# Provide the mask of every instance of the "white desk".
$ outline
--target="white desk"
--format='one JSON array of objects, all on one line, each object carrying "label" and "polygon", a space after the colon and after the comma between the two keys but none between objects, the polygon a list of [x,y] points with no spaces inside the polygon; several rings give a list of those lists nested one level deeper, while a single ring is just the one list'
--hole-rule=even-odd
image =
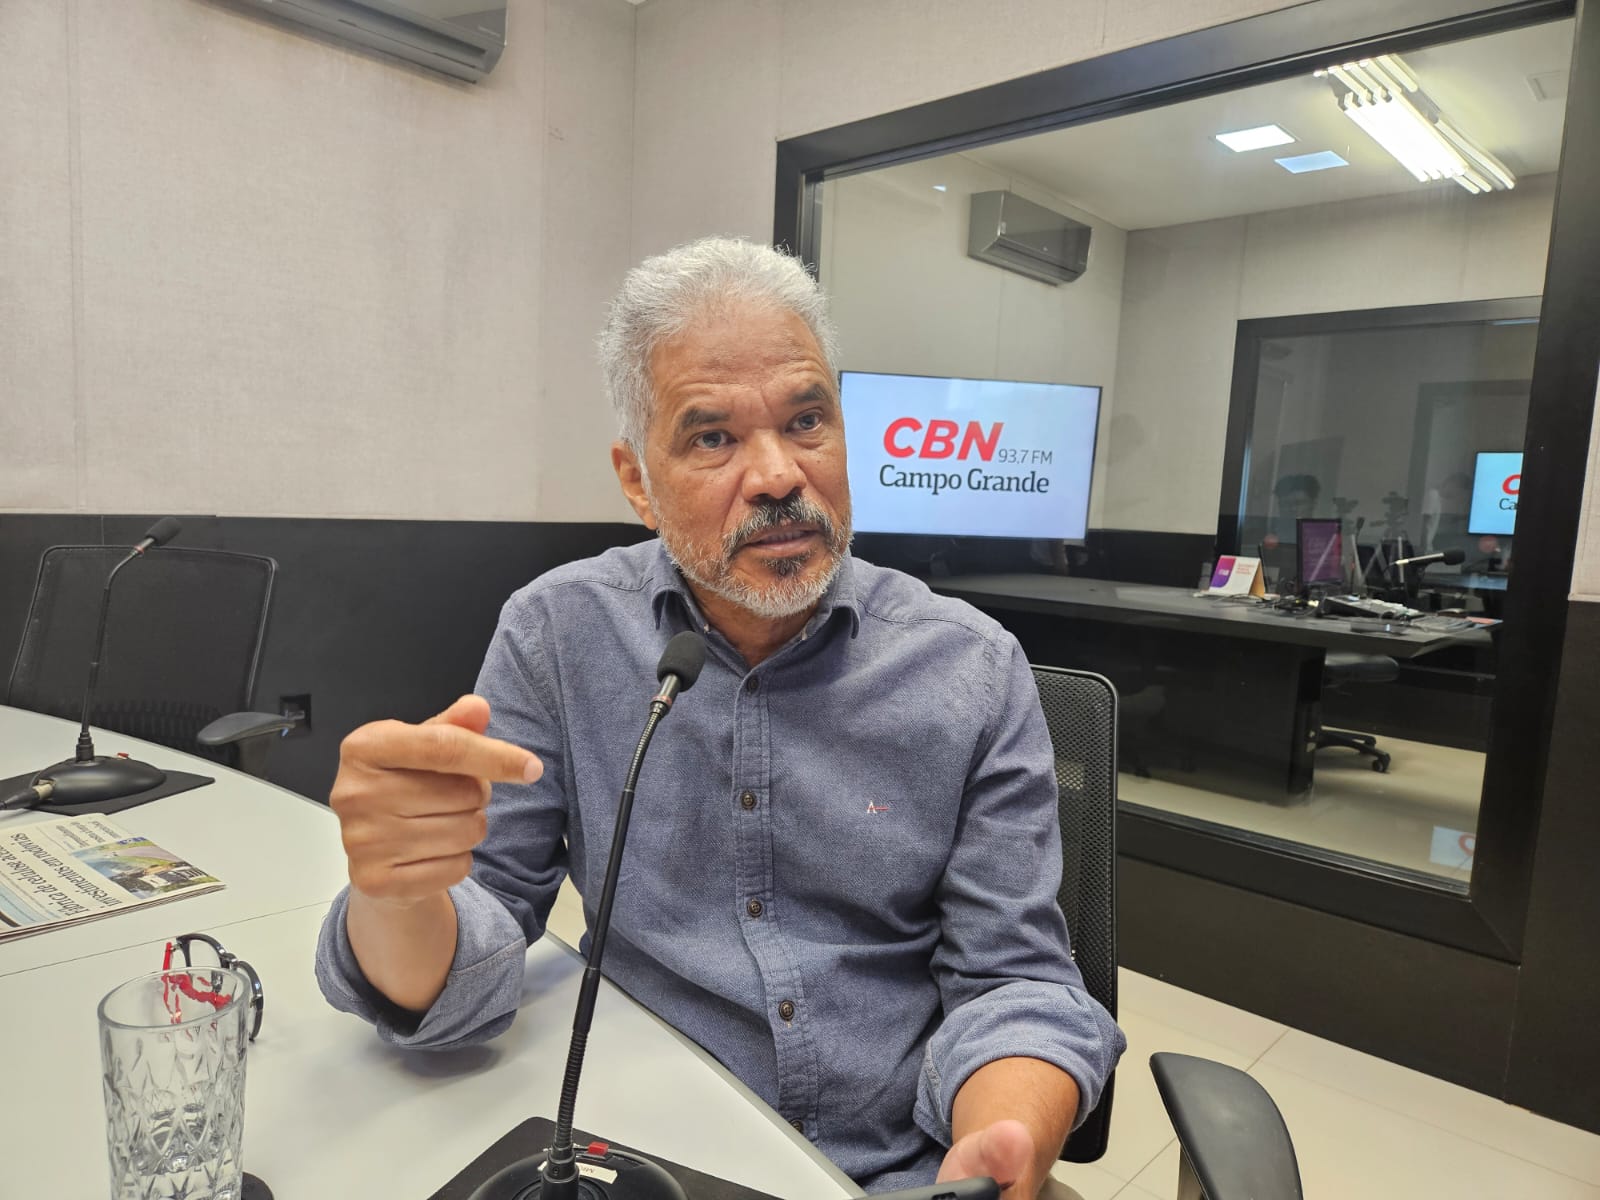
[{"label": "white desk", "polygon": [[[382,1197],[425,1198],[507,1131],[532,1115],[554,1116],[582,962],[551,937],[529,951],[522,1008],[510,1031],[486,1045],[447,1052],[400,1051],[384,1046],[362,1022],[331,1010],[317,990],[312,969],[316,936],[328,901],[345,876],[335,817],[322,806],[225,770],[207,767],[218,783],[113,818],[216,871],[230,885],[226,890],[0,946],[0,1159],[5,1165],[0,1195],[97,1198],[108,1193],[95,1014],[98,998],[122,980],[158,968],[165,938],[188,929],[210,930],[261,972],[267,999],[263,1032],[248,1054],[245,1167],[268,1182],[279,1200]],[[579,1128],[791,1200],[829,1200],[861,1193],[808,1143],[697,1047],[608,985],[602,989],[575,1119]],[[68,724],[0,708],[0,771],[11,775],[50,758]],[[147,760],[191,770],[173,751],[107,738],[106,749],[132,749]]]},{"label": "white desk", "polygon": [[[125,751],[156,766],[215,777],[215,783],[107,818],[222,877],[227,886],[215,893],[85,923],[0,945],[0,976],[158,939],[189,929],[216,931],[246,919],[315,904],[325,906],[346,879],[345,861],[336,823],[328,809],[294,793],[159,745],[95,730],[96,750],[103,755]],[[0,705],[0,778],[37,770],[72,755],[78,726],[74,723]],[[59,816],[25,811],[0,813],[0,829]]]}]

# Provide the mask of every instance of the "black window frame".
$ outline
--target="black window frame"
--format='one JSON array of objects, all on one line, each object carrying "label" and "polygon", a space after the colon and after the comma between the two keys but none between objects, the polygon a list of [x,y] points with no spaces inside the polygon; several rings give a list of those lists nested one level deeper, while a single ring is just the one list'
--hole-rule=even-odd
[{"label": "black window frame", "polygon": [[1517,584],[1507,595],[1495,708],[1485,772],[1475,869],[1467,893],[1440,888],[1411,873],[1318,850],[1218,835],[1199,825],[1124,810],[1118,819],[1121,855],[1511,963],[1521,958],[1600,361],[1600,169],[1600,19],[1585,0],[1522,0],[1494,5],[1475,0],[1311,0],[1300,5],[1132,48],[777,143],[773,240],[816,268],[823,180],[1305,74],[1334,57],[1396,52],[1576,16],[1571,75],[1529,406],[1517,550]]},{"label": "black window frame", "polygon": [[1538,295],[1243,319],[1237,321],[1222,480],[1219,497],[1216,547],[1219,553],[1240,553],[1239,524],[1244,512],[1247,465],[1250,461],[1262,343],[1276,339],[1299,336],[1482,324],[1498,321],[1538,321],[1542,309]]}]

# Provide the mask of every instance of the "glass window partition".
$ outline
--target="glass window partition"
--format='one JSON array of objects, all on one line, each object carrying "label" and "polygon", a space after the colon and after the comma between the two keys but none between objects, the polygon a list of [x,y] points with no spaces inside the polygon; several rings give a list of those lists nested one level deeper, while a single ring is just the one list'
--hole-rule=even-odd
[{"label": "glass window partition", "polygon": [[[1014,410],[927,407],[925,386],[889,416],[919,421],[917,433],[852,429],[852,476],[858,491],[891,479],[948,480],[917,499],[917,525],[862,533],[857,552],[916,573],[1003,616],[1036,660],[1104,671],[1122,693],[1122,802],[1153,818],[1460,893],[1471,876],[1504,596],[1515,586],[1514,516],[1557,164],[1573,22],[1565,19],[1305,72],[1296,77],[827,180],[820,185],[818,264],[842,333],[844,371],[995,384],[1072,386],[1016,393],[1005,405],[1091,388],[1100,397],[1087,480],[1056,478],[1075,458],[1030,440]],[[1040,479],[1066,498],[1087,482],[1089,519],[1083,537],[972,537],[970,529],[1006,528],[1007,506],[1029,504],[1038,526]],[[1305,587],[1298,521],[1337,518],[1339,569]],[[1225,557],[1261,560],[1237,597],[1209,595]],[[978,478],[1035,475],[1031,495],[969,483]],[[951,437],[928,435],[933,421],[949,422]]]}]

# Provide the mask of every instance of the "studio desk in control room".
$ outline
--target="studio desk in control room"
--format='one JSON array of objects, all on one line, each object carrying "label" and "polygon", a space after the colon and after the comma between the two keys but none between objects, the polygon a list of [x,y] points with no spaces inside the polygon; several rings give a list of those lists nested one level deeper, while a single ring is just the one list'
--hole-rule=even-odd
[{"label": "studio desk in control room", "polygon": [[1172,781],[1279,804],[1307,797],[1313,785],[1313,749],[1323,685],[1324,657],[1330,649],[1409,660],[1451,645],[1489,645],[1489,634],[1481,629],[1442,633],[1413,629],[1391,634],[1355,631],[1347,619],[1287,615],[1256,605],[1198,595],[1191,589],[1034,574],[935,577],[927,582],[937,592],[965,600],[998,619],[1016,634],[1031,662],[1097,671],[1112,679],[1121,697],[1121,765]]}]

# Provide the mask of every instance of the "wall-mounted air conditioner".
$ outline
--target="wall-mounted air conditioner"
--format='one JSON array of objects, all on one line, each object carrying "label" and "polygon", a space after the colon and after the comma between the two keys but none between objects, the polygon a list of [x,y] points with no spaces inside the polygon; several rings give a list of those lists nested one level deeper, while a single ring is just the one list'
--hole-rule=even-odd
[{"label": "wall-mounted air conditioner", "polygon": [[466,81],[481,81],[495,66],[504,50],[506,0],[231,0],[238,6],[261,12],[284,23],[312,28],[334,39],[354,43],[409,61]]},{"label": "wall-mounted air conditioner", "polygon": [[1086,269],[1092,227],[1025,199],[1011,191],[988,191],[971,195],[968,254],[974,258],[1055,285],[1077,279]]}]

